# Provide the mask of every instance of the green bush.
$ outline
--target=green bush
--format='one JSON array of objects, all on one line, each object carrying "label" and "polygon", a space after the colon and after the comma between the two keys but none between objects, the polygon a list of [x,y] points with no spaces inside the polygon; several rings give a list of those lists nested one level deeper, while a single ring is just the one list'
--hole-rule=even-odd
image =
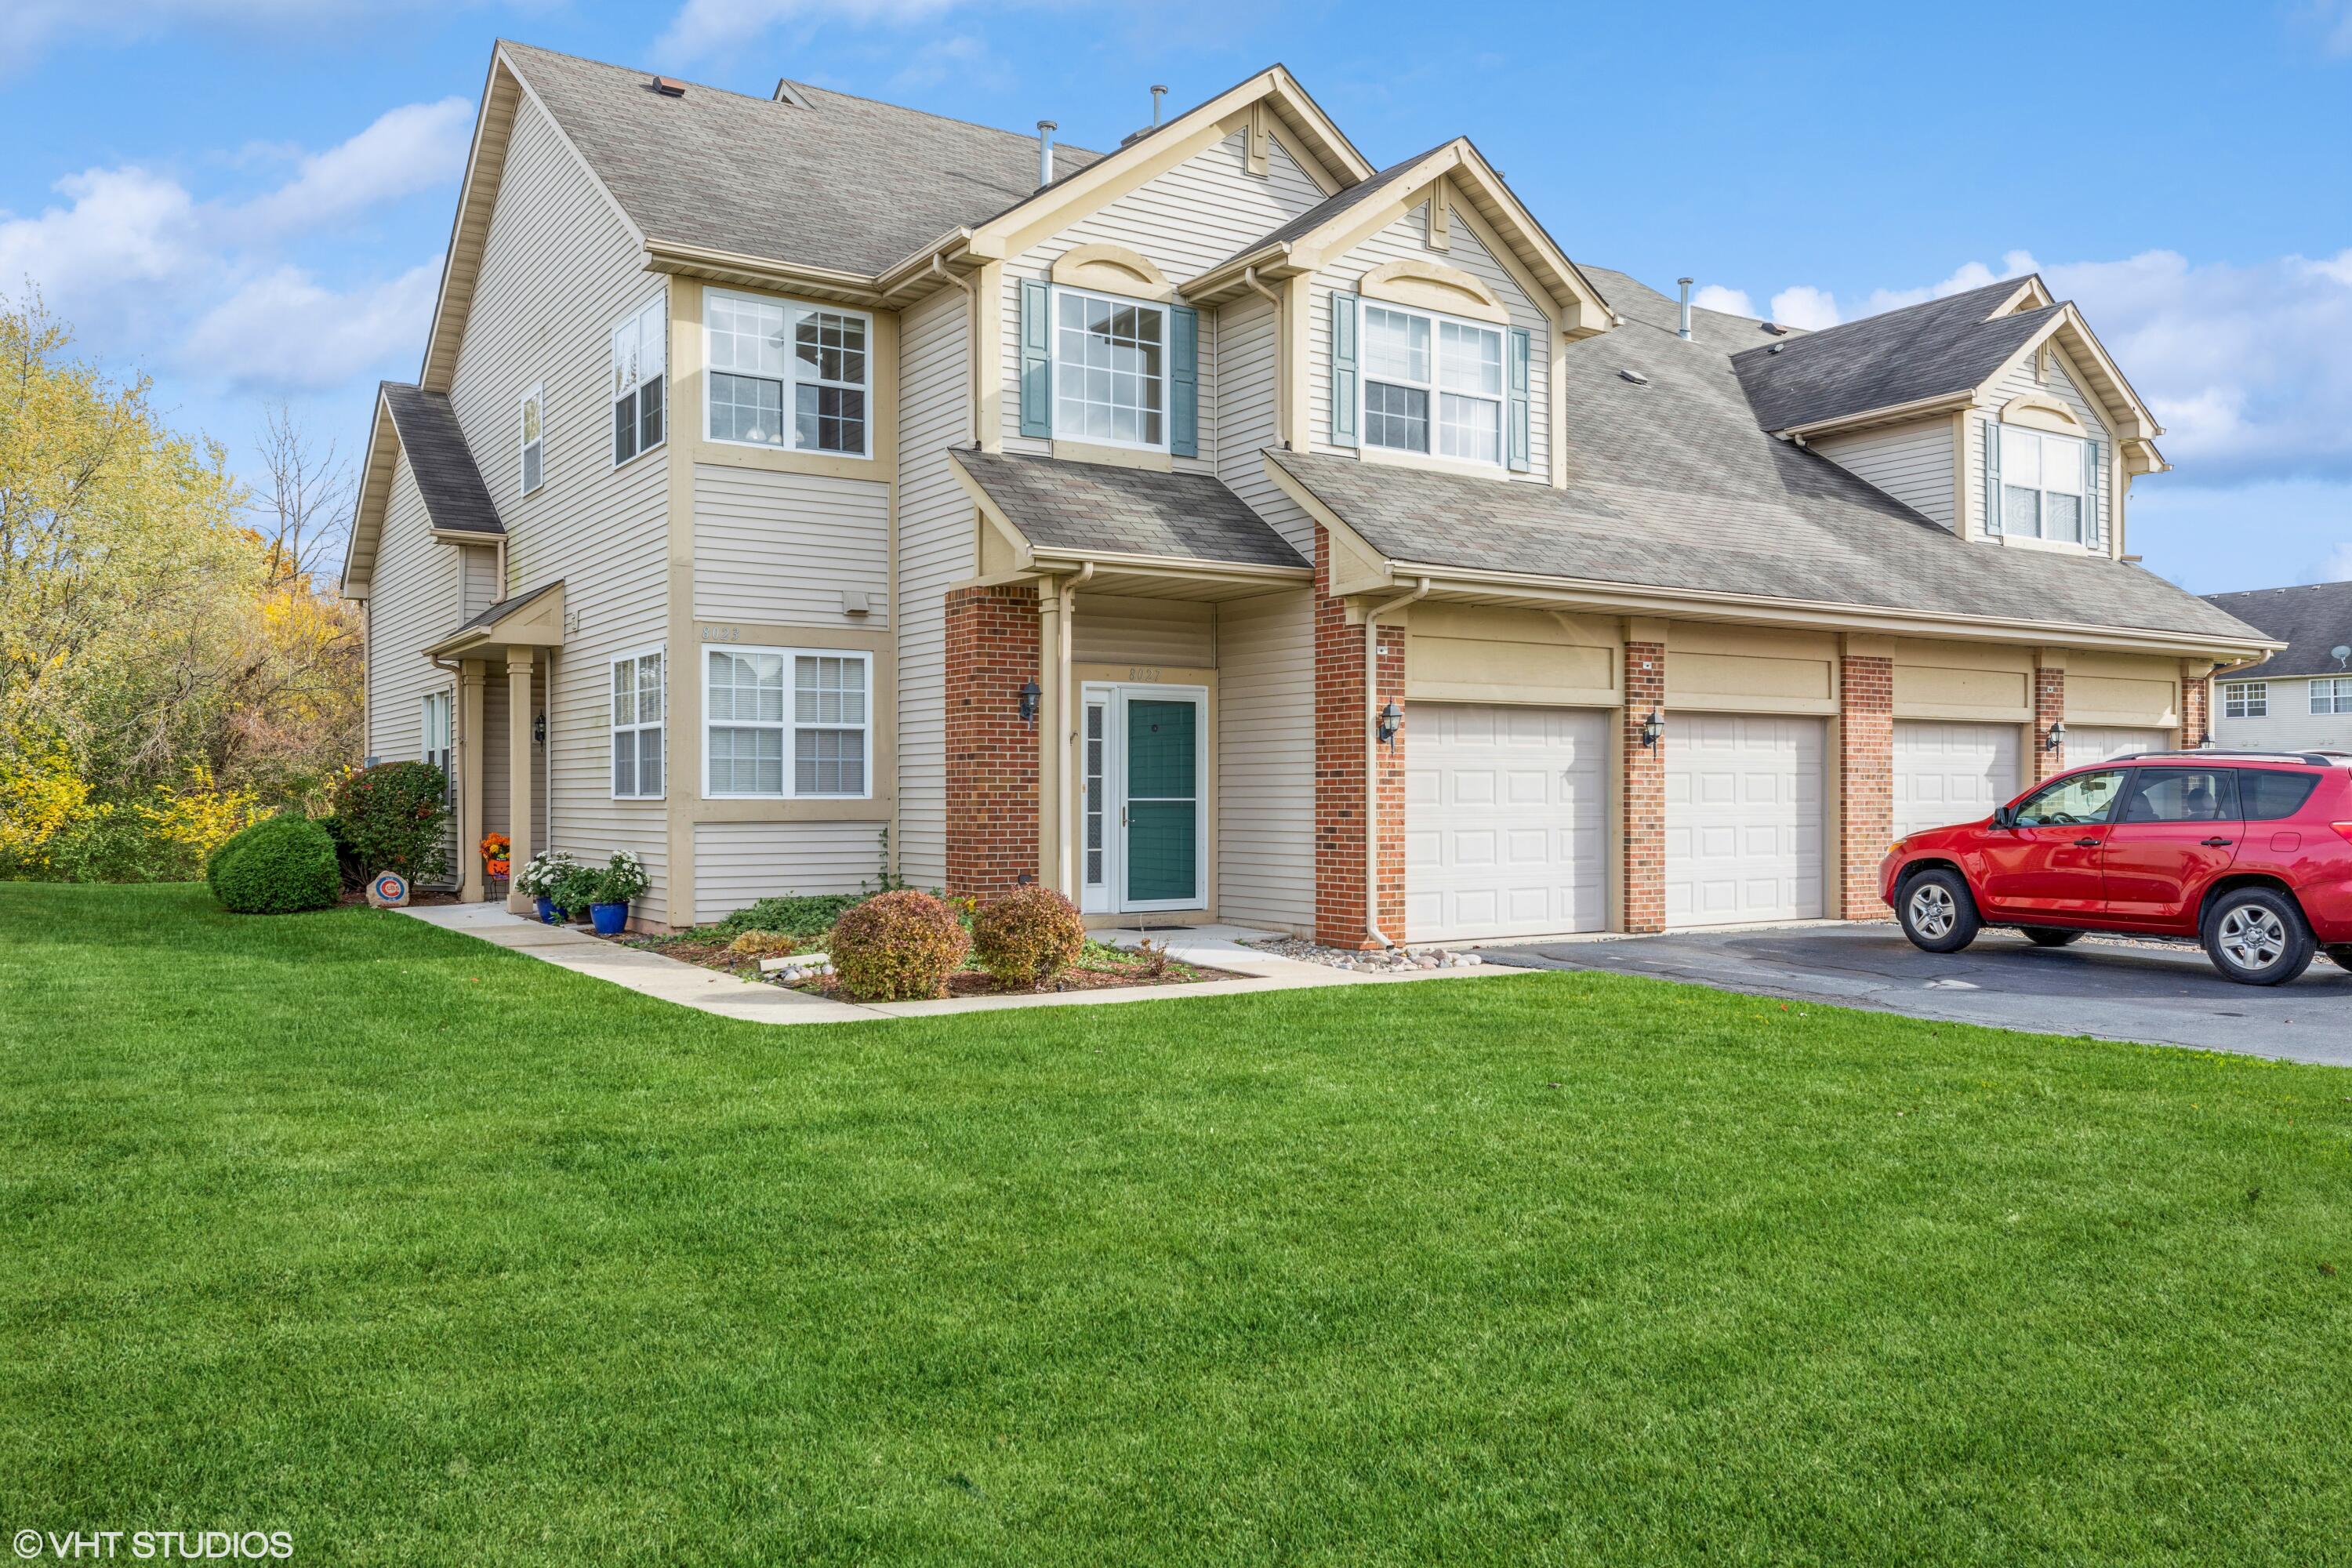
[{"label": "green bush", "polygon": [[268,819],[244,830],[221,846],[207,861],[206,877],[214,894],[225,908],[239,913],[283,913],[332,907],[342,891],[333,840],[320,825],[296,814]]},{"label": "green bush", "polygon": [[831,946],[831,960],[844,993],[857,1000],[903,1000],[936,997],[943,993],[948,976],[960,966],[970,949],[971,937],[952,912],[937,899],[914,890],[898,890],[869,898],[844,913],[835,924]]},{"label": "green bush", "polygon": [[362,769],[344,778],[335,789],[336,836],[364,879],[384,870],[400,871],[414,884],[431,881],[446,874],[447,779],[440,768],[425,763],[393,763]]},{"label": "green bush", "polygon": [[1042,991],[1078,961],[1086,944],[1085,922],[1079,911],[1067,899],[1051,889],[1035,885],[1015,889],[982,909],[972,922],[972,946],[982,964],[1004,986]]},{"label": "green bush", "polygon": [[863,895],[771,896],[728,916],[713,928],[713,935],[737,936],[753,930],[803,937],[817,937],[831,930],[843,914],[861,902]]}]

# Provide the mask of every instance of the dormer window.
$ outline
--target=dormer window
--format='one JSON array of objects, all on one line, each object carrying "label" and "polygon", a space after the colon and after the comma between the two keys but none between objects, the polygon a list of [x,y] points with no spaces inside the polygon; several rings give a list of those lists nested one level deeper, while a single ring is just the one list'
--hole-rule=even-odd
[{"label": "dormer window", "polygon": [[1503,335],[1497,327],[1368,301],[1362,307],[1363,441],[1369,446],[1423,454],[1433,455],[1500,466],[1502,459],[1504,382]]},{"label": "dormer window", "polygon": [[2000,531],[2005,535],[2078,543],[2084,542],[2087,502],[2095,487],[2090,476],[2093,447],[2085,441],[2017,426],[2000,425],[1999,431],[1998,469]]}]

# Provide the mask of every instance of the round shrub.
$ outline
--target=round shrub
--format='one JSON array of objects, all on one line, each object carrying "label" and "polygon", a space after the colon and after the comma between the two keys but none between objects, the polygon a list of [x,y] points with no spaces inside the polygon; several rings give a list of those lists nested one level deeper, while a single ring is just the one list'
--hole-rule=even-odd
[{"label": "round shrub", "polygon": [[728,946],[728,952],[738,958],[759,959],[785,956],[794,952],[799,945],[799,939],[785,933],[756,930],[737,936]]},{"label": "round shrub", "polygon": [[858,1000],[902,1000],[929,998],[942,994],[948,976],[959,967],[970,949],[970,937],[953,913],[938,900],[912,889],[883,893],[856,905],[842,915],[835,928],[830,954],[843,992]]},{"label": "round shrub", "polygon": [[1016,889],[986,906],[975,918],[972,929],[973,946],[980,962],[1003,985],[1042,991],[1079,960],[1086,940],[1084,921],[1077,909],[1064,896],[1044,886],[1034,885]]},{"label": "round shrub", "polygon": [[441,769],[429,763],[407,762],[378,764],[346,775],[335,787],[333,803],[339,836],[365,879],[385,869],[402,872],[414,883],[429,882],[447,870],[448,780]]},{"label": "round shrub", "polygon": [[341,889],[334,843],[324,828],[304,816],[289,815],[265,820],[239,833],[215,851],[207,865],[207,878],[215,897],[228,910],[243,913],[284,913],[331,907],[336,903]]}]

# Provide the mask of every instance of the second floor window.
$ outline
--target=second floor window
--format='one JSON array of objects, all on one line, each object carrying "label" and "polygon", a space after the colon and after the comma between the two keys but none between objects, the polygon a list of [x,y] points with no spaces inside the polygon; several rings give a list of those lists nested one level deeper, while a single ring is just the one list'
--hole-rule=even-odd
[{"label": "second floor window", "polygon": [[2309,712],[2314,715],[2333,714],[2352,714],[2352,677],[2312,679],[2309,689]]},{"label": "second floor window", "polygon": [[543,480],[544,453],[543,430],[543,394],[541,385],[533,385],[521,398],[520,412],[520,492],[527,495],[540,488]]},{"label": "second floor window", "polygon": [[1363,395],[1362,440],[1369,446],[1498,465],[1503,461],[1504,344],[1500,329],[1367,302],[1362,308],[1360,336]]},{"label": "second floor window", "polygon": [[614,432],[614,460],[616,466],[664,442],[666,428],[666,296],[658,296],[613,329],[611,393]]},{"label": "second floor window", "polygon": [[2223,688],[2224,717],[2231,719],[2247,719],[2267,717],[2267,685],[2263,682],[2226,683]]},{"label": "second floor window", "polygon": [[2089,488],[2086,482],[2088,446],[2084,441],[2014,426],[1999,426],[2000,531],[2002,534],[2079,543],[2084,542]]},{"label": "second floor window", "polygon": [[1055,289],[1054,380],[1054,435],[1056,438],[1161,449],[1168,447],[1166,355],[1168,310],[1158,304],[1058,289]]},{"label": "second floor window", "polygon": [[871,319],[859,312],[816,309],[769,299],[713,289],[706,293],[706,337],[709,366],[708,438],[782,449],[868,456]]}]

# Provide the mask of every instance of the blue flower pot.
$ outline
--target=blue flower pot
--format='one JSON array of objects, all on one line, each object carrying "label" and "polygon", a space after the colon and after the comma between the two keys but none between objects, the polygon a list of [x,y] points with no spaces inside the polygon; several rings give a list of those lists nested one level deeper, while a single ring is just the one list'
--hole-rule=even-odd
[{"label": "blue flower pot", "polygon": [[537,913],[541,923],[552,925],[558,921],[558,912],[551,900],[545,896],[538,896],[535,900]]},{"label": "blue flower pot", "polygon": [[594,931],[601,936],[617,936],[625,929],[629,906],[626,902],[596,902],[590,905],[590,913]]}]

